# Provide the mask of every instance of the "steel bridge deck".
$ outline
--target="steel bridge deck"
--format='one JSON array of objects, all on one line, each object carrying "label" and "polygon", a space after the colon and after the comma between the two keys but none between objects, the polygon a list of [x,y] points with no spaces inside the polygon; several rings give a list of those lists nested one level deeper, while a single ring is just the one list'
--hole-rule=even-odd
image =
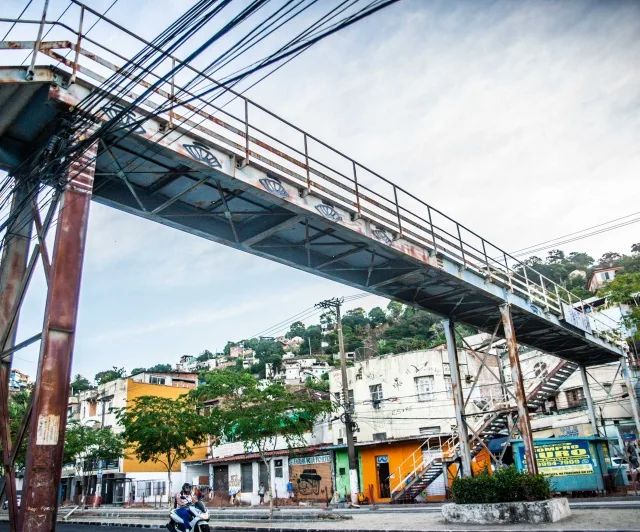
[{"label": "steel bridge deck", "polygon": [[[363,206],[356,186],[356,203],[344,200],[346,187],[323,184],[317,169],[309,175],[309,163],[295,161],[251,137],[251,150],[244,145],[245,139],[177,127],[156,142],[167,130],[167,120],[155,116],[133,132],[122,131],[99,146],[93,197],[98,202],[255,255],[444,316],[491,333],[500,319],[499,304],[511,303],[517,342],[587,366],[617,361],[623,351],[599,336],[581,330],[564,321],[559,297],[555,303],[545,289],[536,291],[533,283],[524,291],[513,275],[491,265],[485,252],[484,266],[475,251],[460,238],[457,248],[450,233],[436,230],[433,224],[425,230],[418,220],[398,208],[397,220],[390,216],[382,198],[378,204],[369,197],[369,207]],[[68,87],[69,73],[50,67],[37,67],[32,81],[26,81],[24,67],[0,67],[0,167],[10,171],[55,133],[61,114],[96,88],[82,79]]]}]

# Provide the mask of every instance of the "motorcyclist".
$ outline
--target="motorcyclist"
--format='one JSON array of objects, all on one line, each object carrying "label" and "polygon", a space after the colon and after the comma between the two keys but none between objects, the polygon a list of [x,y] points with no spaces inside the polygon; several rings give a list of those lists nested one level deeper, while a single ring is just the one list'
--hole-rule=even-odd
[{"label": "motorcyclist", "polygon": [[188,483],[184,483],[180,493],[176,495],[175,499],[176,513],[183,521],[186,530],[190,530],[190,514],[187,507],[193,503],[193,498],[191,494],[191,485]]}]

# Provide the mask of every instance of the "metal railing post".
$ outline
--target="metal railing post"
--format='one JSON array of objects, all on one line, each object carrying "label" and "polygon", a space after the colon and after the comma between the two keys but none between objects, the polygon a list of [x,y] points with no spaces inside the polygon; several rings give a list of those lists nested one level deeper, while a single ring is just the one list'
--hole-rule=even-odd
[{"label": "metal railing post", "polygon": [[353,172],[354,182],[355,188],[356,204],[358,216],[361,215],[361,208],[360,203],[359,190],[357,176],[356,164],[354,160],[352,160]]},{"label": "metal railing post", "polygon": [[506,252],[503,252],[503,257],[505,262],[506,274],[510,292],[513,292],[513,284],[512,279],[510,274],[510,270],[507,257]]},{"label": "metal railing post", "polygon": [[171,91],[170,96],[171,94],[171,104],[169,114],[169,129],[173,129],[174,110],[175,92],[175,60],[172,56],[171,60],[172,68],[171,85],[170,87]]},{"label": "metal railing post", "polygon": [[78,64],[80,55],[82,36],[83,23],[85,10],[85,6],[81,6],[79,22],[78,33],[75,50],[75,54],[72,71],[72,75],[70,79],[69,84],[70,85],[74,84],[76,80],[76,76],[78,69]]},{"label": "metal railing post", "polygon": [[401,217],[398,199],[397,191],[397,187],[393,184],[393,189],[395,202],[397,218],[398,222],[399,236],[401,239],[403,236],[403,232],[402,228]]},{"label": "metal railing post", "polygon": [[438,254],[437,253],[437,247],[435,235],[434,228],[432,220],[431,209],[428,205],[427,210],[432,241],[434,248],[434,253]]},{"label": "metal railing post", "polygon": [[545,309],[548,313],[549,309],[547,291],[544,282],[544,278],[541,274],[540,277],[540,281],[542,289],[543,297],[545,305]]},{"label": "metal railing post", "polygon": [[245,97],[244,101],[245,113],[245,163],[244,161],[245,166],[249,164],[250,153],[249,146],[249,114],[248,101]]},{"label": "metal railing post", "polygon": [[464,250],[464,246],[461,235],[460,225],[456,222],[456,228],[457,230],[460,247],[461,255],[462,253],[463,268],[466,268],[466,259]]},{"label": "metal railing post", "polygon": [[311,184],[310,173],[309,162],[308,145],[307,134],[303,133],[304,146],[305,162],[306,175],[307,187],[307,194],[311,193]]},{"label": "metal railing post", "polygon": [[46,18],[49,0],[45,0],[41,22],[39,26],[38,34],[34,46],[31,62],[26,75],[27,79],[32,79],[34,74],[34,68],[38,51],[39,51],[40,46]]}]

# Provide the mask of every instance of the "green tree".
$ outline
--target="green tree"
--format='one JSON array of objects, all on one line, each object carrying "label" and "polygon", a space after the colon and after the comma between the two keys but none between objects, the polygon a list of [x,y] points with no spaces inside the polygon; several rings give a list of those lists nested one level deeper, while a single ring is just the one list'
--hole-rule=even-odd
[{"label": "green tree", "polygon": [[103,462],[115,460],[124,456],[124,442],[122,436],[113,432],[110,428],[100,428],[89,426],[77,422],[73,422],[68,425],[65,436],[64,463],[73,465],[76,469],[78,476],[81,476],[81,504],[84,505],[86,496],[86,478],[92,476],[93,472],[100,468]]},{"label": "green tree", "polygon": [[625,273],[623,269],[613,280],[599,290],[599,294],[608,296],[612,301],[630,305],[631,309],[623,318],[625,325],[629,331],[632,331],[631,335],[636,340],[640,339],[640,272]]},{"label": "green tree", "polygon": [[[294,393],[278,383],[259,390],[257,381],[253,377],[217,372],[219,375],[212,375],[208,382],[193,392],[194,399],[218,399],[217,405],[211,409],[209,418],[210,433],[220,441],[242,441],[247,452],[257,452],[272,476],[272,468],[268,459],[270,453],[276,449],[278,442],[284,441],[289,448],[305,445],[305,434],[312,432],[316,420],[332,411],[331,402],[318,397],[315,391],[304,389]],[[270,506],[270,516],[272,516],[273,500],[271,482],[269,486]]]},{"label": "green tree", "polygon": [[131,405],[117,412],[118,421],[124,426],[123,438],[131,452],[140,462],[150,462],[162,464],[166,468],[168,481],[168,503],[170,504],[172,489],[171,472],[178,463],[192,455],[194,445],[205,442],[208,432],[204,418],[197,414],[193,403],[186,394],[176,399],[153,396],[144,396],[134,399]]},{"label": "green tree", "polygon": [[[30,400],[30,391],[21,391],[9,396],[8,403],[9,422],[11,434],[15,436],[19,429],[29,406]],[[26,432],[19,450],[16,457],[15,469],[19,471],[24,469],[27,443],[29,438],[29,425],[27,423]],[[3,448],[0,445],[0,453]]]},{"label": "green tree", "polygon": [[617,266],[622,258],[622,254],[615,252],[607,252],[602,255],[598,261],[597,266],[599,268],[608,267],[612,267]]},{"label": "green tree", "polygon": [[212,353],[208,350],[205,349],[196,359],[200,362],[204,362],[210,359],[213,359],[214,357],[213,353]]},{"label": "green tree", "polygon": [[305,327],[304,323],[300,321],[295,321],[297,322],[292,323],[289,330],[286,334],[286,337],[290,339],[296,337],[296,336],[303,337],[305,331]]},{"label": "green tree", "polygon": [[368,316],[369,322],[371,327],[374,328],[379,326],[387,322],[387,316],[385,312],[379,307],[375,307],[369,311]]},{"label": "green tree", "polygon": [[118,368],[115,366],[110,370],[100,372],[95,375],[95,382],[99,385],[103,384],[122,378],[126,377],[126,370],[123,368]]},{"label": "green tree", "polygon": [[397,320],[402,314],[405,306],[398,302],[394,301],[390,301],[387,307],[387,310],[392,321],[393,320]]},{"label": "green tree", "polygon": [[146,371],[151,372],[171,372],[173,368],[172,368],[171,364],[157,364],[149,368],[148,367]]},{"label": "green tree", "polygon": [[92,388],[91,384],[88,379],[83,376],[79,374],[76,374],[71,384],[71,395],[77,394],[80,392],[88,390]]},{"label": "green tree", "polygon": [[130,373],[131,376],[138,375],[136,374],[144,373],[146,370],[146,368],[142,367],[137,367],[139,368],[134,368]]}]

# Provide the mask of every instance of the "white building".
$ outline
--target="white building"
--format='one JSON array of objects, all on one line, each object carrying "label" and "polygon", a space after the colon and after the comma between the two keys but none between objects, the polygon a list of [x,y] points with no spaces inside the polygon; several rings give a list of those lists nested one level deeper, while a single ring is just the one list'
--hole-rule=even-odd
[{"label": "white building", "polygon": [[587,284],[587,288],[589,291],[594,293],[600,288],[615,278],[616,272],[623,268],[619,266],[614,267],[609,267],[596,269],[592,272]]},{"label": "white building", "polygon": [[[423,435],[450,434],[456,426],[450,368],[446,348],[387,355],[355,363],[353,367],[347,368],[349,396],[354,419],[358,425],[357,442],[381,441]],[[484,369],[472,397],[478,404],[473,400],[469,402],[468,411],[486,409],[492,400],[502,400],[499,383]],[[479,367],[478,360],[461,350],[459,357],[463,386],[470,387]],[[342,387],[340,369],[329,372],[330,391],[333,398],[342,403]],[[334,434],[334,444],[346,443],[344,424],[338,422]],[[495,367],[495,356],[488,364]]]},{"label": "white building", "polygon": [[323,375],[327,373],[333,368],[327,362],[308,357],[292,357],[283,359],[279,372],[269,362],[265,367],[265,377],[270,380],[282,382],[289,385],[304,384],[308,378],[315,380],[321,380]]}]

